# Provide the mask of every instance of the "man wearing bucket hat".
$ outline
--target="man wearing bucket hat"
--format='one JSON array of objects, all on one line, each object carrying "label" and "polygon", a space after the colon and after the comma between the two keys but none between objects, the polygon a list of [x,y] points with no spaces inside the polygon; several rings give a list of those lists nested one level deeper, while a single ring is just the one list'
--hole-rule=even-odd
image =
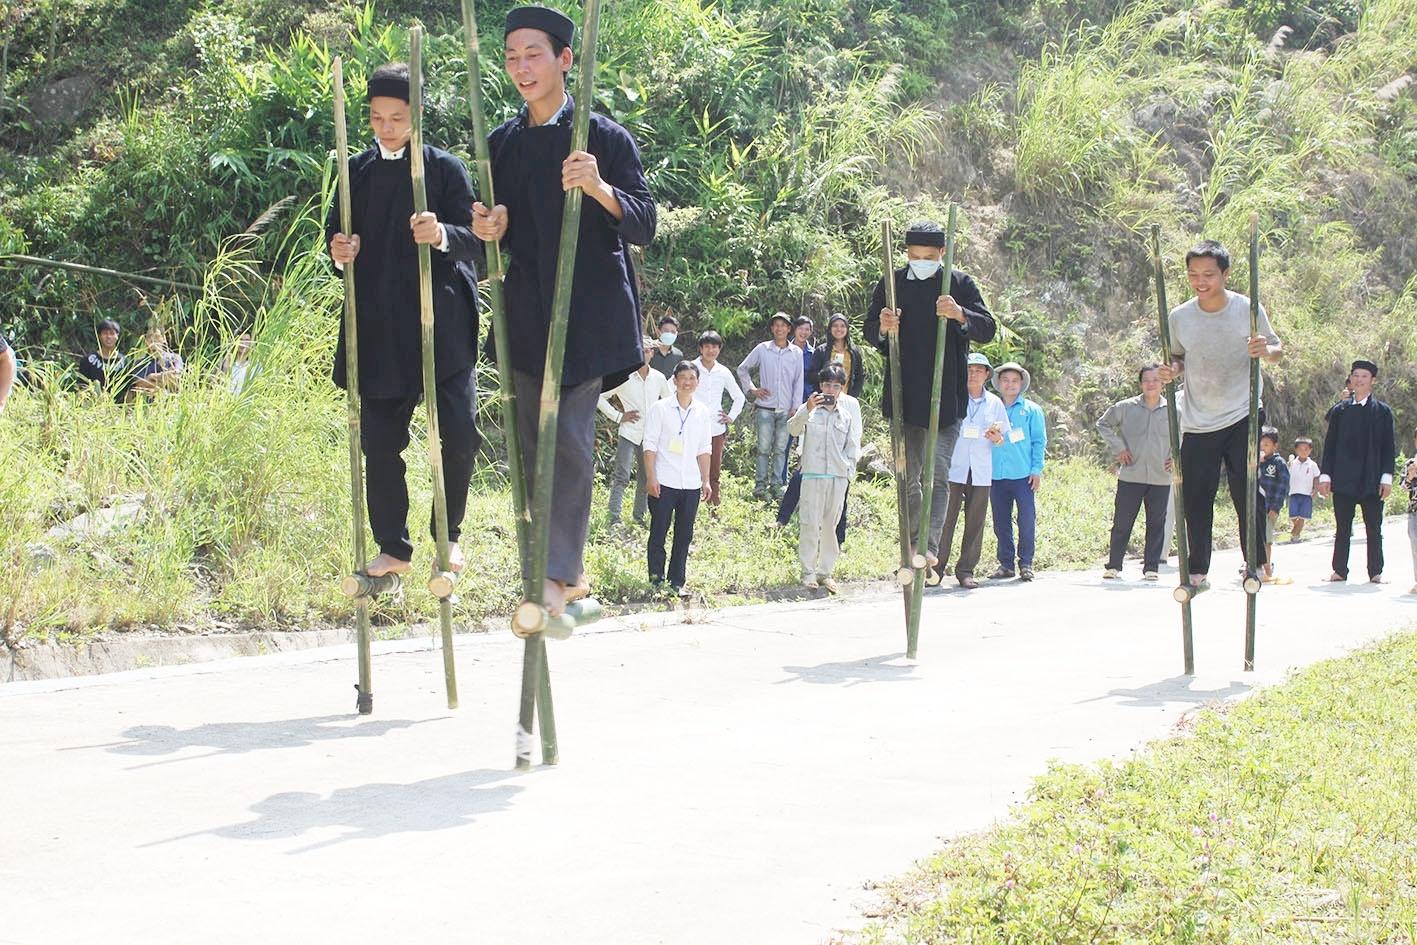
[{"label": "man wearing bucket hat", "polygon": [[[923,495],[921,482],[934,381],[934,356],[940,330],[947,333],[941,388],[929,528],[930,543],[925,552],[930,567],[937,567],[936,545],[945,517],[944,497],[950,480],[948,472],[968,397],[966,391],[966,361],[971,344],[984,344],[994,337],[997,327],[974,280],[959,268],[944,274],[942,263],[946,239],[944,228],[934,221],[911,222],[906,234],[907,266],[892,272],[898,309],[887,310],[884,278],[877,284],[863,323],[863,337],[889,359],[888,332],[898,329],[902,384],[902,411],[906,449],[908,497],[907,506],[910,534],[917,536]],[[890,419],[895,408],[887,384],[882,397],[882,414]]]},{"label": "man wearing bucket hat", "polygon": [[[1015,561],[1019,580],[1033,581],[1036,513],[1035,495],[1041,483],[1047,437],[1044,413],[1040,406],[1024,396],[1031,386],[1031,375],[1019,362],[1008,361],[994,371],[992,385],[999,394],[1009,419],[1009,434],[993,453],[993,479],[990,492],[993,526],[997,542],[998,567],[990,579],[1007,579],[1015,576]],[[1018,509],[1017,546],[1014,539],[1013,510]]]},{"label": "man wearing bucket hat", "polygon": [[1365,358],[1353,362],[1350,378],[1351,400],[1342,402],[1330,413],[1320,464],[1321,473],[1317,488],[1320,496],[1332,495],[1336,526],[1331,574],[1328,581],[1346,582],[1354,511],[1361,507],[1367,539],[1367,569],[1370,583],[1381,583],[1384,564],[1381,530],[1385,501],[1391,493],[1396,457],[1394,420],[1391,408],[1373,395],[1373,385],[1379,371],[1376,363]]},{"label": "man wearing bucket hat", "polygon": [[949,472],[949,493],[939,550],[940,561],[937,573],[941,581],[948,570],[948,560],[961,507],[965,510],[964,533],[954,572],[961,587],[971,589],[979,586],[973,574],[982,552],[982,538],[993,476],[993,452],[1007,440],[1010,430],[1008,415],[1000,398],[986,390],[984,385],[993,373],[988,357],[978,352],[969,354],[967,361],[967,402],[952,454]]}]

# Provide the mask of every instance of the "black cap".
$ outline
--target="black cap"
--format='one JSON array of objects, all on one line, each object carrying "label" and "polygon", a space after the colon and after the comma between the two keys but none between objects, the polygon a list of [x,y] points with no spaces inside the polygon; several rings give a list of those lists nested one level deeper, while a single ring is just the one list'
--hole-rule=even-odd
[{"label": "black cap", "polygon": [[1372,361],[1364,359],[1358,359],[1353,362],[1351,366],[1350,371],[1361,369],[1367,370],[1375,379],[1378,375],[1378,366]]},{"label": "black cap", "polygon": [[376,68],[368,79],[366,101],[376,97],[386,97],[399,99],[405,102],[410,102],[410,72],[406,63],[390,63]]},{"label": "black cap", "polygon": [[513,8],[507,13],[504,29],[504,37],[517,29],[529,28],[542,31],[567,46],[572,45],[575,27],[573,21],[561,12],[545,6],[532,5]]},{"label": "black cap", "polygon": [[906,232],[905,241],[907,246],[913,245],[943,248],[946,243],[946,235],[943,228],[937,223],[923,220],[911,223]]}]

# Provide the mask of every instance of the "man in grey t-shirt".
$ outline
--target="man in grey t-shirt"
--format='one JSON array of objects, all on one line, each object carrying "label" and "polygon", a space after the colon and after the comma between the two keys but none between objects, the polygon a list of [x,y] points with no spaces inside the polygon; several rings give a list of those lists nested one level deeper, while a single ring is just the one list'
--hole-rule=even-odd
[{"label": "man in grey t-shirt", "polygon": [[[1207,579],[1212,551],[1214,503],[1223,464],[1238,519],[1244,523],[1249,449],[1250,360],[1257,358],[1276,364],[1282,356],[1282,346],[1262,307],[1258,317],[1258,334],[1250,336],[1249,315],[1250,299],[1226,288],[1231,255],[1220,243],[1207,240],[1196,245],[1185,256],[1188,280],[1196,296],[1169,313],[1172,362],[1159,370],[1162,383],[1183,379],[1181,465],[1192,584],[1200,585]],[[1263,534],[1264,503],[1256,501],[1256,521],[1240,529],[1242,548]],[[1256,559],[1264,563],[1263,544]]]}]

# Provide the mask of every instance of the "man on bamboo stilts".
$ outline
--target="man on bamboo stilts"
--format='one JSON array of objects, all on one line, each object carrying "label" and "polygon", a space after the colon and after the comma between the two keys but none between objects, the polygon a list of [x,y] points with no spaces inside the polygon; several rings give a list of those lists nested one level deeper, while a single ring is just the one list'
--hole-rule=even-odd
[{"label": "man on bamboo stilts", "polygon": [[[1258,314],[1258,334],[1250,336],[1250,298],[1226,288],[1232,257],[1219,242],[1204,240],[1186,253],[1187,278],[1196,296],[1169,312],[1172,364],[1159,367],[1161,383],[1184,380],[1184,397],[1179,399],[1182,438],[1180,454],[1191,585],[1206,587],[1212,554],[1214,504],[1223,468],[1239,522],[1245,523],[1250,436],[1258,437],[1261,429],[1249,430],[1251,358],[1276,363],[1282,358],[1282,346],[1262,306]],[[1262,539],[1266,514],[1263,500],[1256,499],[1256,521],[1239,527],[1242,551],[1252,539],[1259,541],[1255,558],[1258,567],[1266,563]],[[1258,427],[1264,426],[1264,413],[1261,407]]]},{"label": "man on bamboo stilts", "polygon": [[[413,554],[407,523],[409,501],[402,453],[409,443],[409,423],[423,393],[417,244],[431,246],[438,413],[448,510],[449,562],[453,572],[462,570],[464,557],[458,543],[479,436],[474,423],[476,404],[475,366],[478,326],[475,259],[481,248],[471,229],[472,188],[466,169],[455,155],[425,144],[423,150],[429,211],[415,217],[408,147],[412,130],[409,100],[409,71],[406,63],[382,65],[369,76],[367,99],[375,145],[350,159],[352,237],[341,235],[337,196],[327,216],[326,234],[331,256],[338,268],[354,261],[361,403],[361,443],[366,465],[366,490],[370,527],[380,553],[364,567],[369,576],[408,572]],[[345,388],[345,341],[342,331],[334,360],[334,383]]]},{"label": "man on bamboo stilts", "polygon": [[[864,321],[864,338],[889,359],[889,346],[885,332],[899,326],[904,432],[906,441],[909,527],[911,536],[918,535],[922,497],[922,478],[938,331],[947,331],[934,469],[927,563],[932,570],[938,567],[938,545],[945,518],[951,461],[966,403],[966,363],[971,343],[984,344],[995,336],[996,323],[972,277],[957,268],[949,274],[948,292],[943,291],[944,228],[931,220],[911,223],[906,233],[907,265],[893,272],[898,310],[887,309],[884,278],[877,284]],[[883,413],[889,419],[895,407],[887,384],[882,397]]]},{"label": "man on bamboo stilts", "polygon": [[566,603],[589,593],[583,562],[594,474],[595,417],[600,391],[618,386],[643,363],[640,303],[628,246],[649,244],[656,229],[656,212],[635,141],[624,128],[600,114],[590,115],[588,150],[570,153],[572,115],[580,104],[567,93],[567,74],[572,66],[573,22],[560,12],[541,6],[522,6],[508,12],[504,32],[505,68],[525,103],[519,113],[489,134],[495,205],[474,204],[474,231],[482,240],[498,240],[509,258],[504,289],[518,425],[525,470],[534,469],[541,405],[540,400],[552,308],[564,193],[580,187],[585,203],[581,219],[561,387],[544,603],[552,616],[562,612]]}]

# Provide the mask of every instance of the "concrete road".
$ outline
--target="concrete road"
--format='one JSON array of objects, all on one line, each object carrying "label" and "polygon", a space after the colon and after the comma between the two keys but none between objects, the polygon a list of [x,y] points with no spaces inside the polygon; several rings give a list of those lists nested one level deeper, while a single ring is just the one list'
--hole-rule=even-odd
[{"label": "concrete road", "polygon": [[[902,872],[946,836],[982,827],[1004,815],[1051,759],[1081,761],[1123,754],[1169,732],[1180,717],[1208,701],[1231,698],[1404,626],[1417,617],[1404,532],[1396,521],[1388,526],[1391,585],[1326,585],[1328,541],[1278,547],[1280,567],[1302,581],[1262,592],[1257,672],[1241,673],[1244,595],[1227,579],[1195,604],[1198,676],[1182,677],[1178,611],[1166,585],[1144,585],[1133,562],[1124,582],[1101,582],[1097,573],[1041,574],[1037,582],[931,594],[927,601],[918,662],[904,660],[901,599],[891,594],[610,623],[551,648],[562,765],[512,772],[521,644],[508,635],[462,637],[456,648],[463,706],[446,710],[439,654],[424,640],[375,647],[375,716],[354,716],[352,646],[97,677],[0,685],[0,942],[30,945],[361,943],[811,945],[861,923],[867,882]],[[1218,555],[1215,574],[1233,575],[1237,555]]]}]

